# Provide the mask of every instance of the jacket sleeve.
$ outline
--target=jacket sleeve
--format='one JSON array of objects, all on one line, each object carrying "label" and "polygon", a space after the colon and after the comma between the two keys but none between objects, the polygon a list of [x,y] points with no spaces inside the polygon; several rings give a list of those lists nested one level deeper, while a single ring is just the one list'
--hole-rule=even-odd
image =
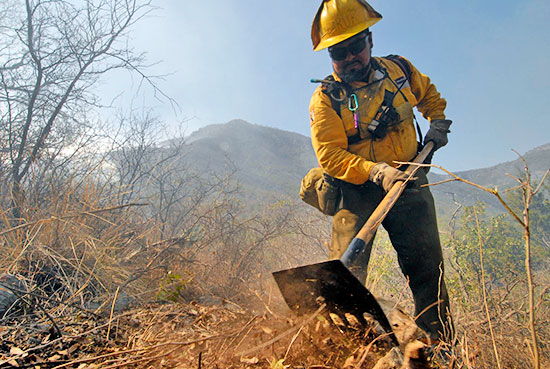
[{"label": "jacket sleeve", "polygon": [[331,105],[330,98],[326,95],[318,88],[313,95],[310,104],[311,132],[312,144],[320,166],[325,172],[334,177],[355,184],[364,184],[369,178],[370,171],[376,163],[367,160],[357,155],[351,153],[347,151],[348,146],[346,133],[341,119]]},{"label": "jacket sleeve", "polygon": [[423,117],[431,121],[435,119],[445,119],[444,111],[446,107],[446,101],[437,90],[435,85],[431,81],[429,77],[419,71],[407,60],[411,68],[412,73],[410,78],[411,82],[411,89],[417,100],[417,108]]}]

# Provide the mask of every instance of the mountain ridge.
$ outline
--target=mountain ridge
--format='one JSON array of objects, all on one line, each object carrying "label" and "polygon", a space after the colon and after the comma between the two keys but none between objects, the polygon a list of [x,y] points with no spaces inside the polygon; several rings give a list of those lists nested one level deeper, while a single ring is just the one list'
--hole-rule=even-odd
[{"label": "mountain ridge", "polygon": [[[225,123],[206,126],[190,134],[186,139],[189,149],[186,156],[197,168],[218,173],[229,168],[235,169],[234,178],[240,183],[243,198],[247,201],[271,201],[283,198],[297,199],[301,180],[308,170],[318,165],[309,137],[293,132],[251,123],[240,119],[235,119]],[[431,187],[438,206],[438,212],[448,213],[458,205],[471,205],[478,201],[486,202],[489,211],[496,212],[503,210],[495,197],[485,192],[463,183],[451,182]],[[514,179],[505,174],[521,177],[523,162],[518,159],[497,164],[489,167],[455,172],[457,176],[486,187],[503,189],[516,185]],[[521,156],[527,161],[533,177],[540,177],[549,168],[550,158],[550,143],[533,148]],[[449,175],[430,172],[428,176],[431,183],[439,182],[450,179]]]}]

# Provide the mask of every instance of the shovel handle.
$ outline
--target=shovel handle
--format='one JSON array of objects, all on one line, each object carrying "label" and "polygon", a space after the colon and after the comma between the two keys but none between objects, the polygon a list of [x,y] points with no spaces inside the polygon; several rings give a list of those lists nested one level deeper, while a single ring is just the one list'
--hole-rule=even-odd
[{"label": "shovel handle", "polygon": [[[342,263],[349,268],[357,257],[374,236],[379,226],[385,218],[407,185],[407,181],[397,181],[390,189],[352,241],[341,258]],[[420,153],[413,159],[412,163],[423,163],[434,147],[434,143],[430,141],[424,147]],[[414,164],[410,164],[404,172],[409,173],[412,178],[414,169],[419,166]]]}]

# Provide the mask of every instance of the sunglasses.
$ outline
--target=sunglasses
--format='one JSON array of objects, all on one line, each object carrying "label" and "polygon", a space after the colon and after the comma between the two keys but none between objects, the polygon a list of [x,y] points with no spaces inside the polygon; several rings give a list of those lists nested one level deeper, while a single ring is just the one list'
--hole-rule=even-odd
[{"label": "sunglasses", "polygon": [[353,55],[357,55],[363,51],[367,45],[366,38],[360,38],[355,41],[349,44],[345,47],[335,47],[329,48],[329,54],[331,58],[335,61],[340,61],[345,60],[349,52]]}]

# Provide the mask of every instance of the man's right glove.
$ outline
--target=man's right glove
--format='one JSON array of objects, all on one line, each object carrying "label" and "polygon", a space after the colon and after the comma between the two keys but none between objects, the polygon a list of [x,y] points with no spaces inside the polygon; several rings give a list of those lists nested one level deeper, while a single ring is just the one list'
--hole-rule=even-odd
[{"label": "man's right glove", "polygon": [[[372,168],[369,176],[369,180],[380,186],[387,192],[391,189],[395,182],[400,181],[405,181],[409,176],[408,174],[393,167],[386,163],[382,162],[377,164]],[[414,177],[408,180],[416,180]]]},{"label": "man's right glove", "polygon": [[434,151],[446,145],[448,142],[447,134],[450,132],[449,128],[452,123],[452,120],[440,119],[436,119],[431,121],[429,129],[424,138],[424,144],[430,141],[434,142]]}]

